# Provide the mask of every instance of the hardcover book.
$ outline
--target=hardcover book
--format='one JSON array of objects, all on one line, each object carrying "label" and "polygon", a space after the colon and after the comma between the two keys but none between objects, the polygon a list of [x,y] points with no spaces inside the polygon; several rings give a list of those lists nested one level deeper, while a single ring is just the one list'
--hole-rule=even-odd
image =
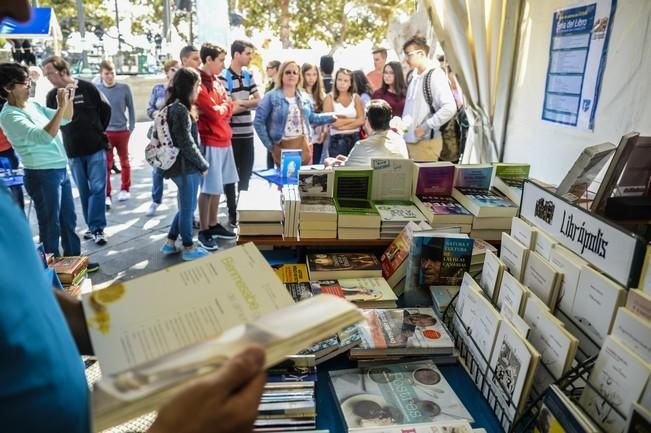
[{"label": "hardcover book", "polygon": [[405,291],[405,302],[411,306],[427,304],[432,301],[429,295],[429,287],[439,285],[459,285],[464,275],[469,269],[473,245],[473,240],[462,234],[438,234],[414,232],[409,254]]},{"label": "hardcover book", "polygon": [[385,427],[448,421],[461,420],[472,421],[472,418],[434,363],[429,360],[408,363],[383,365],[366,369],[354,369],[334,371],[329,372],[333,389],[345,422],[349,432],[358,432],[371,427]]},{"label": "hardcover book", "polygon": [[382,269],[379,261],[372,253],[317,253],[307,254],[307,264],[311,280],[328,280],[344,278],[353,278],[380,277],[382,274]]},{"label": "hardcover book", "polygon": [[313,281],[310,283],[312,294],[326,293],[341,297],[355,304],[361,308],[394,308],[396,305],[397,297],[383,277],[375,277],[373,278],[354,278],[334,280],[325,280]]},{"label": "hardcover book", "polygon": [[406,308],[404,309],[375,309],[362,311],[366,320],[357,325],[362,339],[360,346],[350,351],[351,359],[357,359],[382,355],[444,355],[453,354],[454,344],[445,327],[435,315],[432,308]]}]

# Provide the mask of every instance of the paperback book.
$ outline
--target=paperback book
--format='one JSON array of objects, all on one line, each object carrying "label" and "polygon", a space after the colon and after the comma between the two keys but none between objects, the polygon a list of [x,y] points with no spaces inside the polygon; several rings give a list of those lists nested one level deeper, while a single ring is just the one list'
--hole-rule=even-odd
[{"label": "paperback book", "polygon": [[306,260],[311,280],[331,280],[343,278],[351,278],[382,277],[382,268],[380,262],[374,254],[368,253],[329,253],[315,253],[307,254]]},{"label": "paperback book", "polygon": [[321,168],[319,169],[312,166],[302,167],[298,175],[298,188],[302,198],[307,197],[322,197],[331,198],[333,194],[334,171]]},{"label": "paperback book", "polygon": [[407,265],[407,258],[409,254],[412,236],[415,231],[430,229],[429,225],[423,222],[417,224],[413,222],[409,222],[395,239],[389,246],[382,255],[380,259],[382,266],[382,275],[387,281],[390,286],[394,288],[405,278]]},{"label": "paperback book", "polygon": [[361,308],[394,308],[396,305],[397,297],[383,277],[374,277],[372,278],[354,278],[334,280],[325,280],[313,281],[310,283],[312,294],[328,293],[345,299]]}]

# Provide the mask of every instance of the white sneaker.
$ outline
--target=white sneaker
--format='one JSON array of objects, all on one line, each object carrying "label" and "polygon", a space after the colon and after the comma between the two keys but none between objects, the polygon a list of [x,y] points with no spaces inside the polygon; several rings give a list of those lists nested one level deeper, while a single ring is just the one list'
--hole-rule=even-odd
[{"label": "white sneaker", "polygon": [[111,197],[108,197],[108,195],[105,199],[105,204],[106,210],[109,210],[111,208],[112,204],[112,202]]},{"label": "white sneaker", "polygon": [[145,214],[147,217],[151,217],[154,216],[159,205],[158,203],[152,202],[149,207]]},{"label": "white sneaker", "polygon": [[118,194],[118,201],[125,201],[131,198],[130,192],[125,190],[121,190]]}]

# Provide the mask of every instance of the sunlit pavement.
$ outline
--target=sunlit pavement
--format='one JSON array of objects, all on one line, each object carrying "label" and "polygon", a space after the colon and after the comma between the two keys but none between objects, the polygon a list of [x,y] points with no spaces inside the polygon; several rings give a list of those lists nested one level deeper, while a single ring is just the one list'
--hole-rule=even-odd
[{"label": "sunlit pavement", "polygon": [[[105,233],[108,243],[103,246],[96,245],[93,240],[82,240],[82,253],[89,256],[90,261],[100,263],[100,271],[90,275],[95,286],[102,287],[120,279],[128,279],[153,272],[181,262],[180,255],[163,256],[159,249],[165,241],[168,230],[176,211],[176,187],[172,181],[166,180],[162,203],[153,217],[147,217],[145,214],[151,202],[151,168],[144,159],[144,148],[148,142],[146,135],[150,123],[138,123],[131,138],[129,146],[132,175],[131,199],[121,202],[116,199],[120,188],[120,174],[112,174],[113,206],[107,213],[107,226]],[[87,228],[81,212],[81,208],[76,187],[72,181],[77,215],[77,231],[81,239]],[[256,167],[265,165],[266,154],[262,146],[256,139]],[[38,229],[35,212],[32,208],[30,216],[34,241],[38,243]],[[219,240],[220,249],[235,246],[235,241]],[[220,207],[220,221],[227,223],[225,202]]]}]

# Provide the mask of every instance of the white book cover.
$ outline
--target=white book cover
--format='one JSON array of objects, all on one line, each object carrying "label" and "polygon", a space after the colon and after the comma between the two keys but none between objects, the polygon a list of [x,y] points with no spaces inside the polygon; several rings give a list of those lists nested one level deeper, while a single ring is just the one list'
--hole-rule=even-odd
[{"label": "white book cover", "polygon": [[333,197],[334,174],[334,170],[318,169],[307,167],[299,169],[299,178],[298,189],[302,197]]},{"label": "white book cover", "polygon": [[[616,337],[608,336],[605,340],[588,380],[595,389],[599,390],[602,395],[623,414],[628,415],[633,405],[641,396],[649,377],[650,372],[649,365],[645,363],[625,346]],[[627,422],[618,415],[604,402],[603,398],[596,394],[591,387],[586,386],[579,401],[581,405],[607,433],[621,433]]]},{"label": "white book cover", "polygon": [[[355,433],[487,433],[485,432],[477,432],[477,429],[472,429],[469,423],[464,421],[446,421],[444,422],[436,422],[425,424],[405,424],[398,426],[389,426],[354,429]],[[311,431],[308,433],[329,433],[329,431],[320,432],[318,431]]]},{"label": "white book cover", "polygon": [[[522,316],[525,321],[530,327],[532,332],[534,332],[535,328],[540,320],[546,315],[551,315],[550,309],[535,296],[531,296],[527,298],[524,308]],[[557,322],[560,323],[560,322],[557,318]]]},{"label": "white book cover", "polygon": [[588,267],[584,267],[581,271],[578,284],[576,298],[571,315],[574,322],[597,344],[603,343],[611,328],[617,308],[624,304],[625,289],[599,272]]},{"label": "white book cover", "polygon": [[622,343],[639,356],[647,363],[651,364],[651,322],[625,308],[620,307],[617,312],[616,318],[611,331],[611,335],[620,339]]},{"label": "white book cover", "polygon": [[[501,321],[490,363],[490,368],[487,382],[494,388],[495,396],[507,410],[507,414],[510,419],[515,418],[516,413],[520,412],[527,398],[533,375],[538,363],[539,355],[535,349],[517,331],[509,322]],[[491,398],[488,403],[493,403]]]},{"label": "white book cover", "polygon": [[523,279],[523,283],[530,291],[541,299],[553,311],[555,308],[562,275],[557,268],[539,254],[534,252],[530,252],[525,269]]},{"label": "white book cover", "polygon": [[501,237],[501,245],[500,258],[506,266],[508,271],[519,281],[521,281],[526,263],[528,252],[527,248],[508,234],[504,232]]},{"label": "white book cover", "polygon": [[536,234],[535,241],[535,246],[534,251],[536,252],[549,261],[552,249],[559,243],[556,240],[541,230],[538,230]]},{"label": "white book cover", "polygon": [[476,362],[472,367],[478,368],[482,375],[478,375],[474,368],[470,368],[470,376],[478,379],[483,378],[488,366],[488,360],[490,360],[501,317],[491,304],[481,293],[474,291],[470,291],[464,305],[461,315],[467,331],[462,333],[467,346]]},{"label": "white book cover", "polygon": [[521,312],[528,296],[528,289],[520,283],[515,277],[508,272],[504,271],[502,275],[501,283],[497,300],[497,307],[500,308],[505,304],[509,305],[516,312]]},{"label": "white book cover", "polygon": [[82,302],[92,343],[104,375],[113,374],[155,359],[191,344],[219,336],[222,332],[245,321],[253,321],[271,312],[294,303],[287,290],[260,252],[252,243],[211,254],[200,260],[184,263],[103,289],[92,292],[82,297]]},{"label": "white book cover", "polygon": [[406,224],[411,221],[417,222],[425,221],[425,217],[413,203],[404,201],[377,201],[373,203],[380,216],[382,223],[389,222],[398,222]]},{"label": "white book cover", "polygon": [[550,256],[550,262],[560,270],[563,274],[561,281],[558,298],[557,307],[568,315],[572,310],[576,294],[576,290],[581,269],[589,264],[587,262],[569,250],[557,244],[552,250]]},{"label": "white book cover", "polygon": [[464,274],[457,298],[454,307],[456,315],[453,318],[453,324],[457,330],[461,330],[465,327],[460,322],[461,315],[463,311],[466,300],[471,292],[481,292],[481,288],[472,277],[466,272]]},{"label": "white book cover", "polygon": [[529,249],[533,249],[535,246],[535,240],[537,232],[536,228],[530,225],[523,220],[517,217],[512,217],[511,228],[511,236]]},{"label": "white book cover", "polygon": [[542,392],[563,375],[570,366],[575,355],[578,344],[578,340],[573,336],[549,313],[545,313],[540,316],[536,325],[532,330],[528,338],[529,342],[539,351],[541,358],[541,366],[537,371],[534,377],[534,387],[537,391]]},{"label": "white book cover", "polygon": [[491,301],[494,301],[497,295],[505,265],[495,254],[487,250],[485,256],[480,280],[479,284],[486,295]]},{"label": "white book cover", "polygon": [[626,308],[634,312],[644,318],[651,321],[651,295],[638,289],[629,289],[626,304]]},{"label": "white book cover", "polygon": [[373,178],[371,196],[372,201],[385,200],[410,200],[411,194],[413,188],[414,164],[411,160],[399,158],[371,158],[371,166],[373,169]]},{"label": "white book cover", "polygon": [[519,333],[526,338],[528,338],[531,328],[523,318],[507,304],[503,303],[500,312],[502,319],[507,321],[512,324]]},{"label": "white book cover", "polygon": [[639,288],[647,293],[651,294],[651,244],[647,244],[646,251],[641,273],[639,281],[638,288]]}]

